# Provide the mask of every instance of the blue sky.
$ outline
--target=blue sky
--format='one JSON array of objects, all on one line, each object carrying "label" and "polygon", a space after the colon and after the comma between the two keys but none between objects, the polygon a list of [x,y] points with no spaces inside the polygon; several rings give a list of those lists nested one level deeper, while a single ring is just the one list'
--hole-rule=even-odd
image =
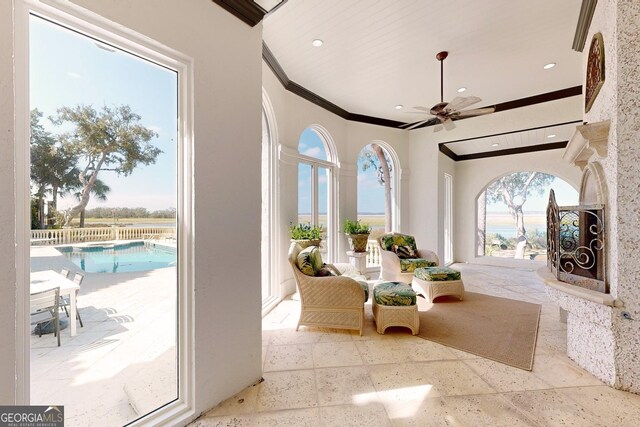
[{"label": "blue sky", "polygon": [[[176,207],[176,175],[177,105],[177,73],[122,51],[111,52],[100,48],[94,40],[33,16],[30,21],[30,109],[37,108],[44,113],[42,124],[51,132],[59,132],[46,118],[55,114],[57,109],[64,106],[91,105],[98,111],[104,106],[128,105],[142,117],[141,123],[159,134],[152,142],[164,152],[158,156],[155,164],[147,166],[141,165],[128,177],[119,177],[113,172],[100,172],[99,177],[112,188],[105,203],[91,199],[88,208],[100,206],[121,207],[143,207],[152,210]],[[71,195],[59,200],[59,207],[63,209],[75,203]]]}]

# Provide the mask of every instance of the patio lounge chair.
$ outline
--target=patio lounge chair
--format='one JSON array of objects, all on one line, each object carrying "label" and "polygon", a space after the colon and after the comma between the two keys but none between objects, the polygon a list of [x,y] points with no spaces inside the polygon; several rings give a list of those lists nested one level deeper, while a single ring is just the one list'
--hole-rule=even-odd
[{"label": "patio lounge chair", "polygon": [[303,248],[297,242],[292,242],[288,256],[300,296],[301,311],[296,331],[300,325],[356,330],[362,335],[364,316],[364,304],[368,297],[368,288],[366,282],[360,283],[355,279],[365,279],[359,276],[359,272],[350,264],[334,264],[333,266],[341,275],[321,277],[307,275],[300,270],[297,262],[298,256]]},{"label": "patio lounge chair", "polygon": [[[55,288],[32,294],[30,298],[30,324],[38,326],[48,322],[54,322],[54,332],[57,337],[57,343],[60,347],[60,335],[59,312],[60,288]],[[42,337],[42,326],[39,327],[39,336]]]},{"label": "patio lounge chair", "polygon": [[409,284],[412,282],[414,272],[416,268],[429,267],[434,267],[439,265],[439,259],[436,253],[430,250],[422,249],[417,249],[414,236],[397,233],[387,233],[377,238],[381,256],[381,267],[380,278],[386,281],[403,282]]}]

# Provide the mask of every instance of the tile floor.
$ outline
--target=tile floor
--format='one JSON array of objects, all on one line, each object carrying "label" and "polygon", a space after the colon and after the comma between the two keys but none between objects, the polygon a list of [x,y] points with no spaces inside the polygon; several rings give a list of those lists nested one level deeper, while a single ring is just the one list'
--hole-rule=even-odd
[{"label": "tile floor", "polygon": [[476,265],[456,264],[464,274],[466,290],[542,304],[542,311],[533,371],[529,372],[498,363],[412,336],[403,328],[390,328],[385,335],[376,334],[369,302],[366,308],[366,327],[363,336],[347,331],[302,327],[295,332],[300,303],[286,299],[263,320],[263,360],[264,382],[248,388],[219,405],[192,423],[192,427],[217,426],[538,426],[640,426],[640,396],[615,390],[606,386],[566,357],[566,325],[560,322],[558,306],[547,299],[543,286],[533,271]]}]

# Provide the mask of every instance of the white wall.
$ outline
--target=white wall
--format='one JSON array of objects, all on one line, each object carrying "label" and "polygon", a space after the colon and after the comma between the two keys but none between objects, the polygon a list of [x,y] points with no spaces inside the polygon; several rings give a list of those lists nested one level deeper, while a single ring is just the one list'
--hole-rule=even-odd
[{"label": "white wall", "polygon": [[0,345],[0,404],[12,404],[16,398],[14,389],[16,372],[16,338],[13,332],[15,327],[16,287],[15,249],[15,237],[13,231],[15,226],[14,173],[14,125],[13,121],[14,113],[14,89],[12,69],[13,65],[12,30],[12,2],[2,1],[0,5],[0,151],[0,227],[4,232],[0,233],[0,300],[0,323],[3,329],[2,345]]},{"label": "white wall", "polygon": [[[130,0],[108,1],[73,0],[79,5],[194,58],[195,164],[195,203],[193,231],[195,239],[195,304],[192,315],[195,320],[195,406],[196,415],[261,378],[261,332],[260,245],[255,243],[260,235],[260,199],[261,89],[261,25],[251,28],[209,0],[193,0],[186,2],[171,0]],[[11,109],[11,47],[12,43],[11,2],[3,1],[0,5],[0,64],[2,108],[0,118],[2,132],[0,164],[0,223],[5,231],[14,229],[14,208],[10,174],[13,172]],[[4,308],[0,312],[0,323],[5,329],[3,344],[0,348],[0,404],[13,402],[13,373],[15,345],[10,337],[16,285],[14,279],[13,233],[0,233],[0,274],[3,278],[0,296]],[[27,165],[16,165],[20,170]]]},{"label": "white wall", "polygon": [[[297,152],[300,134],[311,125],[320,125],[328,131],[335,144],[340,167],[338,183],[338,231],[346,218],[356,218],[357,208],[357,157],[361,149],[372,141],[381,140],[389,144],[399,157],[400,167],[404,176],[408,177],[408,134],[403,130],[348,121],[284,89],[268,66],[263,62],[262,84],[271,102],[275,114],[279,137],[278,143],[282,145],[279,167],[280,171],[279,189],[280,199],[280,235],[282,260],[280,265],[282,296],[295,292],[295,285],[292,280],[292,274],[285,256],[289,246],[288,225],[297,222],[297,161],[290,155]],[[409,186],[406,180],[401,187],[401,220],[403,224],[409,221],[407,192]],[[339,232],[338,261],[346,262],[347,241],[343,234]]]},{"label": "white wall", "polygon": [[410,136],[409,155],[409,165],[411,172],[409,202],[410,221],[407,227],[403,227],[403,232],[414,236],[418,247],[436,251],[440,259],[443,259],[444,254],[439,248],[443,239],[439,239],[439,230],[441,218],[438,203],[439,185],[438,170],[439,154],[438,144],[430,140],[433,128],[426,128],[407,132]]},{"label": "white wall", "polygon": [[581,173],[579,168],[571,165],[562,159],[563,149],[553,150],[456,162],[455,169],[454,191],[455,209],[455,233],[454,260],[461,262],[470,262],[500,264],[503,260],[492,257],[476,257],[476,237],[477,213],[476,198],[485,187],[495,179],[507,174],[519,171],[538,171],[558,176],[578,189]]},{"label": "white wall", "polygon": [[445,173],[451,175],[453,180],[453,184],[452,189],[453,193],[451,201],[453,210],[452,214],[453,218],[451,233],[455,252],[455,239],[456,233],[455,220],[457,212],[455,206],[455,197],[456,191],[455,187],[457,179],[456,178],[456,163],[451,158],[439,152],[438,161],[438,239],[437,252],[440,259],[441,265],[444,265],[444,259],[445,251],[444,247],[445,195],[445,184],[444,177]]}]

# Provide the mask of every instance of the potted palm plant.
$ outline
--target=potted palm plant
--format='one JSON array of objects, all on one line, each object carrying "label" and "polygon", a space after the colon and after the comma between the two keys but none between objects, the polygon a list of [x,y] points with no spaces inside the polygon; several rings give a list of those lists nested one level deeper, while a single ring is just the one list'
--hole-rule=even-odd
[{"label": "potted palm plant", "polygon": [[313,225],[310,223],[300,223],[298,224],[290,224],[289,228],[291,240],[296,242],[303,248],[310,246],[320,246],[323,231],[322,226],[317,225]]},{"label": "potted palm plant", "polygon": [[348,235],[349,242],[351,250],[355,252],[366,252],[367,242],[372,228],[367,224],[360,223],[360,219],[355,221],[346,219],[343,228],[344,233]]}]

